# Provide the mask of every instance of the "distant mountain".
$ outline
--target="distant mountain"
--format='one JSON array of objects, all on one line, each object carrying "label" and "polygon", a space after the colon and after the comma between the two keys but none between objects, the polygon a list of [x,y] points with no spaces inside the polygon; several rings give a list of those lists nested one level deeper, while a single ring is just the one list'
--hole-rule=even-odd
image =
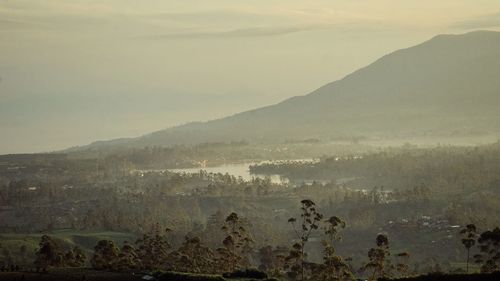
[{"label": "distant mountain", "polygon": [[396,51],[383,57],[366,67],[358,70],[342,79],[328,84],[307,95],[290,98],[278,104],[244,112],[224,118],[207,122],[192,123],[156,132],[136,138],[97,142],[91,145],[95,147],[108,145],[127,146],[165,145],[238,140],[263,141],[280,141],[289,139],[326,138],[357,136],[413,136],[453,134],[500,133],[500,32],[478,31],[460,35],[439,35],[417,46]]}]

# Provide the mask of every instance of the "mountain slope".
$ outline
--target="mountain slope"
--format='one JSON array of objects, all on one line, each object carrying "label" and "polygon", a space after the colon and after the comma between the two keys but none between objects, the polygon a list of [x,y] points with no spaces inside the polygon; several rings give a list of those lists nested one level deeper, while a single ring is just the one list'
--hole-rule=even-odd
[{"label": "mountain slope", "polygon": [[244,139],[257,141],[294,139],[295,138],[355,136],[400,136],[449,133],[488,132],[500,133],[500,47],[500,32],[480,31],[459,35],[439,35],[428,41],[413,47],[396,51],[357,71],[340,80],[328,84],[307,95],[291,98],[278,104],[245,112],[224,118],[207,122],[193,123],[156,132],[138,138],[107,142],[94,143],[94,146],[111,145],[140,146],[239,140]]}]

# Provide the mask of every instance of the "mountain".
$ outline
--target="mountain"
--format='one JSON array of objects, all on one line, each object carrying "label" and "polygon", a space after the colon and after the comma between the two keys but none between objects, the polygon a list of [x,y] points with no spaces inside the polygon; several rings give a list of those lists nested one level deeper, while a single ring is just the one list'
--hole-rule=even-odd
[{"label": "mountain", "polygon": [[156,132],[136,138],[97,142],[90,146],[104,146],[108,145],[129,146],[164,145],[240,140],[263,141],[281,141],[289,139],[324,138],[333,138],[355,136],[412,136],[453,134],[500,133],[500,32],[486,31],[477,31],[459,35],[440,35],[416,46],[396,51],[381,58],[364,68],[360,69],[340,80],[328,84],[306,95],[294,97],[277,104],[241,113],[213,121],[192,123]]}]

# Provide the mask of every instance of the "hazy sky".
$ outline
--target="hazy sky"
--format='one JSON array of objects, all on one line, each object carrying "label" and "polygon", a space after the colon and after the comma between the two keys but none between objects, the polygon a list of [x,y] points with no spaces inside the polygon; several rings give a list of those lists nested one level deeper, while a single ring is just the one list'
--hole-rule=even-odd
[{"label": "hazy sky", "polygon": [[391,51],[419,43],[441,33],[459,33],[479,29],[500,30],[500,0],[326,0],[322,1],[304,0],[254,0],[250,1],[232,0],[110,0],[106,1],[60,0],[0,0],[0,153],[49,151],[88,143],[94,140],[136,136],[171,126],[197,120],[207,120],[277,102],[292,96],[305,94],[324,84],[335,80]]}]

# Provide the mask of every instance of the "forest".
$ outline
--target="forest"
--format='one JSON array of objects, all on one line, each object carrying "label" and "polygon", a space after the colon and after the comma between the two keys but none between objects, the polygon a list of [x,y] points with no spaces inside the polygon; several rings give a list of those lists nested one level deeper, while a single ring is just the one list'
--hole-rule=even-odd
[{"label": "forest", "polygon": [[[265,177],[258,177],[248,180],[228,174],[205,172],[202,167],[197,173],[169,172],[169,165],[148,160],[150,170],[143,170],[145,161],[162,151],[182,151],[169,159],[174,163],[185,160],[187,148],[166,150],[158,148],[115,152],[104,155],[93,153],[75,155],[71,153],[27,155],[7,155],[0,157],[0,268],[2,272],[58,275],[65,270],[82,270],[91,279],[94,273],[123,274],[137,273],[160,280],[206,280],[201,278],[291,280],[342,280],[400,278],[429,274],[492,273],[500,267],[500,233],[499,227],[500,201],[500,143],[474,147],[442,146],[427,148],[405,145],[398,147],[361,149],[357,144],[338,146],[317,162],[288,160],[268,161],[251,166],[249,171],[260,174],[277,174],[290,178],[289,182],[276,183]],[[250,143],[201,145],[190,149],[213,149],[235,151],[239,148],[249,152]]]}]

